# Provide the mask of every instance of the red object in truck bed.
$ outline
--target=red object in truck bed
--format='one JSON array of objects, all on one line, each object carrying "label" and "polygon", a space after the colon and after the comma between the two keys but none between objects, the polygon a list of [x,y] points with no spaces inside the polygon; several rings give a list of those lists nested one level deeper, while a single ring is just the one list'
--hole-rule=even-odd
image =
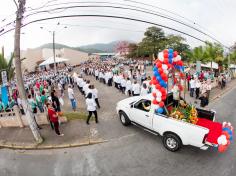
[{"label": "red object in truck bed", "polygon": [[218,144],[217,141],[218,137],[222,134],[222,124],[218,122],[214,122],[207,119],[202,118],[198,118],[198,121],[196,125],[198,125],[206,128],[209,129],[209,132],[207,137],[206,140],[207,141],[214,144]]}]

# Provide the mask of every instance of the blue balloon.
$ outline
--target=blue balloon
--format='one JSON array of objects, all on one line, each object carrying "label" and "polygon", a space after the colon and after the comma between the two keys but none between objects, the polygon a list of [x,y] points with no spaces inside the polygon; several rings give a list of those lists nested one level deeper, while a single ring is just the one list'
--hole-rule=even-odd
[{"label": "blue balloon", "polygon": [[154,74],[155,78],[156,77],[160,76],[159,72],[155,71]]},{"label": "blue balloon", "polygon": [[158,108],[157,111],[158,113],[162,114],[163,112],[163,108]]},{"label": "blue balloon", "polygon": [[170,59],[168,60],[171,65],[172,63],[172,59],[168,58]]},{"label": "blue balloon", "polygon": [[154,72],[158,70],[156,66],[153,68],[153,70]]},{"label": "blue balloon", "polygon": [[174,51],[171,47],[168,51],[169,53],[173,53]]},{"label": "blue balloon", "polygon": [[231,130],[228,128],[226,127],[221,130],[226,131],[227,131],[230,136],[232,136],[233,135]]},{"label": "blue balloon", "polygon": [[155,113],[158,113],[158,109],[155,109]]},{"label": "blue balloon", "polygon": [[162,80],[160,76],[160,75],[155,78],[160,82],[162,82]]},{"label": "blue balloon", "polygon": [[168,56],[169,59],[172,59],[173,57],[173,53],[169,53]]},{"label": "blue balloon", "polygon": [[231,137],[230,135],[230,141],[234,140],[233,139],[232,135]]}]

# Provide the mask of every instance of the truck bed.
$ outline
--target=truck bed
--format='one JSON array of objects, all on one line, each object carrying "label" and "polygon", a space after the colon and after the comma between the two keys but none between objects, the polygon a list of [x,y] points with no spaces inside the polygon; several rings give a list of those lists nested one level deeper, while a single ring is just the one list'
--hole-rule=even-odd
[{"label": "truck bed", "polygon": [[198,113],[198,118],[203,118],[209,120],[214,121],[215,113],[215,112],[210,111],[202,109],[196,108]]}]

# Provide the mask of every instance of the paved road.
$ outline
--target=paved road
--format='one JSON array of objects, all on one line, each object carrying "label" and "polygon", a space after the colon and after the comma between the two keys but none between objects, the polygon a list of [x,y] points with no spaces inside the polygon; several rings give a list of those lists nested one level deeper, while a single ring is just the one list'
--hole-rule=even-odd
[{"label": "paved road", "polygon": [[[111,88],[105,87],[101,84],[97,84],[101,97],[101,103],[105,110],[100,110],[99,114],[101,118],[100,123],[96,126],[102,134],[109,142],[97,145],[84,147],[59,150],[42,151],[16,151],[4,149],[0,150],[0,176],[12,176],[16,175],[21,176],[78,176],[85,176],[89,175],[94,176],[98,175],[105,176],[133,176],[154,175],[163,176],[167,176],[171,175],[176,176],[200,176],[204,175],[211,176],[231,176],[236,175],[236,146],[234,142],[226,153],[220,154],[213,149],[206,151],[191,147],[185,147],[177,153],[172,153],[166,150],[162,145],[160,137],[155,136],[133,126],[129,127],[123,127],[115,115],[114,109],[115,105],[114,101],[124,98],[124,96],[117,92],[112,94],[109,92]],[[217,110],[217,117],[219,121],[229,120],[236,128],[236,121],[235,116],[236,112],[235,97],[236,89],[234,89],[212,104],[211,107]]]}]

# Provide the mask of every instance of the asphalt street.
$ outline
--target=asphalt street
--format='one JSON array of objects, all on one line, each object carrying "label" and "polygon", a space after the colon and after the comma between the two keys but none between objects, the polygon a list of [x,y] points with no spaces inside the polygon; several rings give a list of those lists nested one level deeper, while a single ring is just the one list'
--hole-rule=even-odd
[{"label": "asphalt street", "polygon": [[[0,176],[63,176],[85,176],[89,175],[94,176],[98,175],[105,176],[144,176],[152,176],[156,175],[161,176],[200,176],[204,175],[211,176],[231,176],[236,175],[236,157],[235,142],[232,143],[230,147],[225,153],[221,154],[214,149],[203,151],[197,148],[188,146],[184,147],[177,153],[173,153],[166,150],[163,146],[160,137],[149,133],[135,126],[127,127],[123,127],[115,115],[115,109],[111,115],[115,118],[104,118],[98,128],[104,129],[104,134],[109,141],[101,144],[83,147],[58,150],[49,150],[29,151],[0,149]],[[211,104],[211,107],[217,111],[217,121],[230,121],[236,128],[236,118],[235,120],[236,108],[235,99],[236,89],[233,89],[222,97]],[[106,93],[106,89],[112,89],[106,87],[103,92]],[[117,93],[116,97],[123,98]],[[111,107],[113,110],[115,103]],[[109,116],[109,114],[104,114],[104,116]]]}]

